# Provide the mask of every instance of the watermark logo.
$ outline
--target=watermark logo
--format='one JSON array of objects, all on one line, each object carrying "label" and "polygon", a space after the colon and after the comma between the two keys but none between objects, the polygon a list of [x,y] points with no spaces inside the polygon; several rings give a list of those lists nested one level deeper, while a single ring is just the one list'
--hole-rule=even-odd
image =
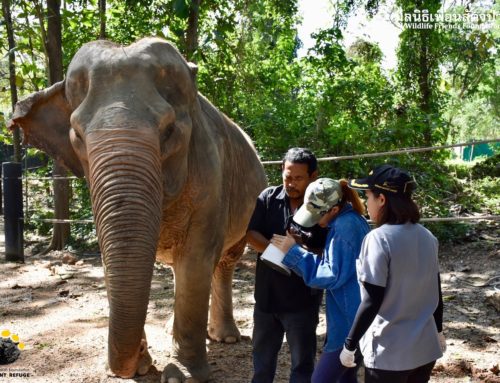
[{"label": "watermark logo", "polygon": [[483,30],[490,29],[495,26],[495,22],[498,14],[493,10],[487,12],[481,13],[472,12],[467,10],[463,13],[456,13],[444,12],[432,13],[425,9],[422,10],[416,9],[412,12],[407,12],[399,14],[399,20],[403,27],[407,29],[434,29],[439,30],[462,29],[481,29]]},{"label": "watermark logo", "polygon": [[[19,358],[21,351],[25,349],[25,344],[21,342],[18,335],[10,332],[10,330],[5,329],[0,332],[0,365],[7,365],[13,363]],[[32,369],[20,367],[10,367],[6,368],[0,368],[0,383],[3,378],[9,378],[8,381],[12,378],[16,378],[25,379],[34,376],[34,372]]]},{"label": "watermark logo", "polygon": [[20,342],[19,336],[10,332],[9,330],[2,330],[0,333],[0,365],[4,365],[9,364],[14,362],[18,359],[21,352],[25,346],[24,342]]}]

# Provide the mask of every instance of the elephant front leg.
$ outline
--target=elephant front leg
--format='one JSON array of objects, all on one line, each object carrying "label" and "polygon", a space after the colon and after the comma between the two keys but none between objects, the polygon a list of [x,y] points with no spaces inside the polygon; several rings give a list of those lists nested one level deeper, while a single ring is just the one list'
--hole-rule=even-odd
[{"label": "elephant front leg", "polygon": [[210,319],[208,329],[210,339],[220,342],[235,343],[241,339],[240,333],[235,323],[233,315],[232,294],[232,284],[234,269],[245,248],[246,240],[243,238],[229,249],[225,251],[217,265],[212,280],[212,284],[210,308]]},{"label": "elephant front leg", "polygon": [[207,359],[206,341],[207,335],[208,306],[213,257],[207,254],[202,258],[198,255],[186,253],[179,256],[174,265],[175,291],[174,318],[172,332],[172,349],[170,361],[163,371],[162,382],[171,383],[191,382],[196,383],[207,382],[210,377],[210,370]]}]

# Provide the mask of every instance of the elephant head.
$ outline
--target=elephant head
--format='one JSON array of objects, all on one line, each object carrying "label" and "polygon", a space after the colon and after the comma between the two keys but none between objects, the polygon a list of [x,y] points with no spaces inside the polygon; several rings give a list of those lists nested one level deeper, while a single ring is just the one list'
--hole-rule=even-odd
[{"label": "elephant head", "polygon": [[19,125],[23,129],[25,141],[41,149],[64,164],[77,176],[86,175],[91,192],[94,217],[101,249],[110,308],[108,350],[109,367],[116,375],[127,377],[146,372],[150,362],[143,333],[163,204],[181,191],[187,178],[189,142],[192,131],[191,110],[196,103],[197,92],[194,80],[194,72],[174,47],[162,40],[150,38],[124,48],[103,40],[84,45],[77,53],[70,64],[65,80],[32,95],[17,104],[9,126]]}]

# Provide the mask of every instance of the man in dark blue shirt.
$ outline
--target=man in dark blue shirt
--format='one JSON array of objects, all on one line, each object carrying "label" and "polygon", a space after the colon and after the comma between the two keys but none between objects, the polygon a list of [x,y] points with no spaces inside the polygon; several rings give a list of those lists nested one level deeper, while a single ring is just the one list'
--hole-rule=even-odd
[{"label": "man in dark blue shirt", "polygon": [[[260,255],[266,248],[274,234],[285,235],[294,212],[302,205],[305,191],[310,182],[314,181],[318,175],[316,158],[309,150],[301,148],[292,148],[285,155],[282,166],[283,185],[267,188],[259,195],[254,212],[248,227],[247,238],[249,245],[259,252],[256,269],[253,341],[253,354],[254,374],[251,383],[272,383],[275,375],[278,354],[285,334],[291,352],[291,366],[290,383],[310,383],[316,352],[316,329],[318,322],[318,314],[322,296],[321,292],[307,287],[299,276],[293,273],[289,276],[274,269],[260,259]],[[303,245],[311,249],[322,250],[326,237],[326,231],[317,225],[302,235]]]}]

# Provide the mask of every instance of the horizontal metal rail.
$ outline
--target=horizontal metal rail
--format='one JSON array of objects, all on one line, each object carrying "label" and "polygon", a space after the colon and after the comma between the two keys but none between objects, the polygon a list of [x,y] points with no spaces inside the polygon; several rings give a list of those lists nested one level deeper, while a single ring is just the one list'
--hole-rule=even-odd
[{"label": "horizontal metal rail", "polygon": [[[500,137],[495,139],[475,141],[464,143],[446,145],[429,147],[411,148],[402,149],[391,151],[353,155],[337,156],[325,157],[316,159],[318,162],[337,161],[352,159],[365,158],[398,155],[402,154],[424,152],[429,151],[446,149],[455,147],[459,147],[473,145],[484,143],[491,143],[500,142]],[[262,165],[282,164],[282,160],[272,160],[270,161],[261,161]]]},{"label": "horizontal metal rail", "polygon": [[[438,217],[430,217],[426,218],[424,217],[420,219],[420,222],[442,222],[465,221],[475,221],[473,220],[481,221],[485,221],[489,220],[496,221],[500,220],[500,215],[478,215],[476,216]],[[28,220],[24,220],[27,222],[31,221],[48,223],[59,224],[75,223],[88,224],[95,222],[91,219],[75,220],[67,219],[35,219],[31,218]],[[373,223],[372,221],[368,221],[369,223]]]}]

